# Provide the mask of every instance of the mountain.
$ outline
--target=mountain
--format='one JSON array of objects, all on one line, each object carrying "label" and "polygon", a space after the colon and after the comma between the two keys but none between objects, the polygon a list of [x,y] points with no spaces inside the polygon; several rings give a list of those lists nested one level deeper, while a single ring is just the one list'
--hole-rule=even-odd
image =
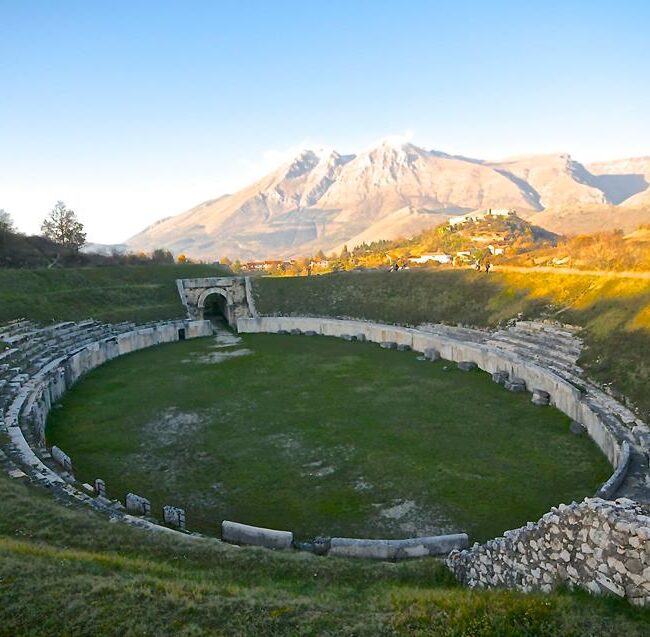
[{"label": "mountain", "polygon": [[[486,208],[515,208],[522,217],[546,220],[550,230],[563,233],[564,210],[596,208],[600,216],[618,203],[627,205],[636,198],[650,198],[650,159],[644,159],[595,164],[589,169],[565,154],[520,157],[499,161],[491,161],[455,156],[405,143],[384,141],[357,155],[343,155],[328,149],[305,149],[262,179],[235,193],[204,202],[184,213],[158,221],[127,241],[130,250],[150,250],[161,247],[192,256],[212,259],[223,256],[242,259],[284,258],[324,251],[339,250],[344,243],[351,247],[360,243],[408,235],[444,222],[451,216]],[[589,214],[584,213],[578,226],[589,226]]]},{"label": "mountain", "polygon": [[632,207],[643,205],[650,205],[650,157],[642,157],[594,163],[588,166],[589,171],[594,175],[600,188],[605,192],[612,203]]},{"label": "mountain", "polygon": [[581,204],[601,205],[609,202],[607,196],[596,184],[596,179],[583,165],[573,160],[566,153],[557,155],[531,156],[516,158],[499,162],[490,162],[486,164],[505,175],[518,182],[522,190],[526,191],[536,209]]}]

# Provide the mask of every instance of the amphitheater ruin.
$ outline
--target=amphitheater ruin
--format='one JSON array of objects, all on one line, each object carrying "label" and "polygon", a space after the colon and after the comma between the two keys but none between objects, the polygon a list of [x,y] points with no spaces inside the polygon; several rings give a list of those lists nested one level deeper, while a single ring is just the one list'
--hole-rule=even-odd
[{"label": "amphitheater ruin", "polygon": [[595,495],[579,503],[560,504],[537,521],[504,533],[501,537],[467,548],[468,537],[464,534],[395,540],[340,538],[327,538],[308,543],[297,542],[291,531],[257,528],[231,521],[222,521],[222,541],[279,549],[308,550],[312,553],[388,560],[441,555],[458,580],[472,587],[508,587],[523,590],[549,590],[560,583],[627,598],[635,604],[650,604],[650,480],[648,470],[650,430],[634,413],[584,377],[577,363],[581,344],[573,327],[544,323],[520,321],[503,330],[491,331],[427,324],[415,328],[332,318],[259,316],[255,309],[250,279],[235,277],[178,280],[178,290],[189,318],[141,325],[130,323],[106,324],[95,321],[65,322],[43,327],[22,319],[0,326],[0,341],[8,347],[0,353],[0,432],[5,440],[0,451],[0,463],[12,478],[33,481],[55,492],[59,497],[72,499],[121,521],[153,531],[188,534],[184,509],[168,504],[157,516],[145,496],[129,492],[123,502],[107,498],[107,486],[99,476],[94,484],[79,484],[74,477],[74,461],[62,449],[46,447],[45,426],[50,409],[85,373],[116,357],[159,344],[211,335],[214,327],[204,316],[209,297],[220,297],[219,307],[231,326],[241,333],[267,332],[314,337],[321,335],[378,344],[387,349],[413,350],[431,361],[441,358],[468,370],[478,367],[509,391],[528,391],[535,406],[553,405],[571,418],[573,432],[586,432],[606,456],[614,470]]}]

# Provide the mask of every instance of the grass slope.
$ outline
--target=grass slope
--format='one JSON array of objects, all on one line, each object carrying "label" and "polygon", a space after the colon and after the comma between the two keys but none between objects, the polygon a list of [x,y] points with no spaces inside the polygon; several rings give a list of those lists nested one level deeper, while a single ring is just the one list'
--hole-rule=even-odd
[{"label": "grass slope", "polygon": [[[123,498],[129,490],[151,499],[157,511],[166,503],[185,507],[190,528],[215,535],[223,518],[270,528],[288,528],[304,540],[318,536],[399,537],[467,531],[473,540],[483,541],[538,518],[554,505],[592,495],[612,470],[592,440],[569,433],[569,419],[557,410],[533,407],[527,394],[509,394],[482,372],[465,373],[443,362],[421,362],[413,352],[386,351],[367,343],[348,343],[339,339],[247,334],[232,348],[216,347],[213,338],[169,344],[116,359],[91,373],[65,396],[48,421],[47,440],[72,456],[77,478],[92,483],[96,477],[104,478],[113,497]],[[211,358],[229,351],[252,353],[214,363]]]},{"label": "grass slope", "polygon": [[225,271],[217,266],[187,264],[181,265],[97,267],[93,268],[20,270],[10,269],[0,269],[0,322],[21,318],[27,318],[45,323],[55,320],[80,320],[90,318],[112,322],[118,322],[127,320],[140,322],[184,317],[185,312],[179,298],[175,283],[175,279],[208,276],[225,276]]},{"label": "grass slope", "polygon": [[650,611],[637,609],[620,600],[591,597],[581,593],[560,592],[549,595],[525,595],[507,591],[473,592],[456,586],[438,561],[424,560],[400,564],[360,562],[300,554],[281,554],[259,549],[243,549],[206,543],[194,544],[111,523],[85,509],[61,506],[48,494],[0,475],[0,636],[116,635],[196,636],[207,635],[376,635],[507,636],[523,635],[575,637],[624,635],[631,637],[646,635],[650,624]]},{"label": "grass slope", "polygon": [[602,382],[612,383],[614,388],[634,401],[644,418],[650,418],[650,361],[650,280],[597,276],[527,272],[523,273],[478,273],[467,270],[444,270],[436,272],[426,271],[347,273],[303,278],[256,278],[254,284],[258,310],[263,314],[305,315],[351,317],[414,325],[424,322],[460,323],[476,326],[494,326],[516,317],[552,319],[583,326],[582,336],[586,345],[582,361],[589,375]]}]

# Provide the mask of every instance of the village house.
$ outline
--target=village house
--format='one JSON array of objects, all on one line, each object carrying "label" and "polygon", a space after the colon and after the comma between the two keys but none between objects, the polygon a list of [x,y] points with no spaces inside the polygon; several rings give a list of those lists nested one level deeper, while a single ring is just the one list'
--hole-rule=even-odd
[{"label": "village house", "polygon": [[253,261],[247,262],[242,264],[242,270],[251,272],[258,271],[270,271],[274,269],[278,268],[284,265],[289,265],[293,262],[288,261],[276,260],[265,260],[263,261]]},{"label": "village house", "polygon": [[408,259],[411,263],[424,264],[428,262],[436,262],[440,264],[448,264],[452,263],[452,256],[448,254],[442,253],[436,254],[424,254],[420,256],[409,256]]}]

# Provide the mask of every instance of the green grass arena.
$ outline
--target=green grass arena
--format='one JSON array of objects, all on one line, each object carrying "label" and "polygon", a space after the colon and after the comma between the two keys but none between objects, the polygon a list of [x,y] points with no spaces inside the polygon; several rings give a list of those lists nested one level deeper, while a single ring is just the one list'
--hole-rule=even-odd
[{"label": "green grass arena", "polygon": [[245,334],[235,344],[229,334],[164,345],[116,359],[87,375],[49,415],[47,442],[62,447],[72,458],[77,478],[88,483],[99,477],[106,481],[109,497],[122,499],[130,491],[149,498],[158,518],[163,504],[186,508],[188,529],[218,535],[222,519],[293,531],[299,539],[327,536],[392,538],[466,531],[472,541],[483,541],[542,516],[551,506],[592,495],[612,471],[606,460],[589,437],[570,434],[568,417],[553,408],[532,406],[529,394],[508,393],[482,372],[461,372],[454,363],[421,361],[415,352],[386,351],[370,343],[352,343],[333,338]]}]

